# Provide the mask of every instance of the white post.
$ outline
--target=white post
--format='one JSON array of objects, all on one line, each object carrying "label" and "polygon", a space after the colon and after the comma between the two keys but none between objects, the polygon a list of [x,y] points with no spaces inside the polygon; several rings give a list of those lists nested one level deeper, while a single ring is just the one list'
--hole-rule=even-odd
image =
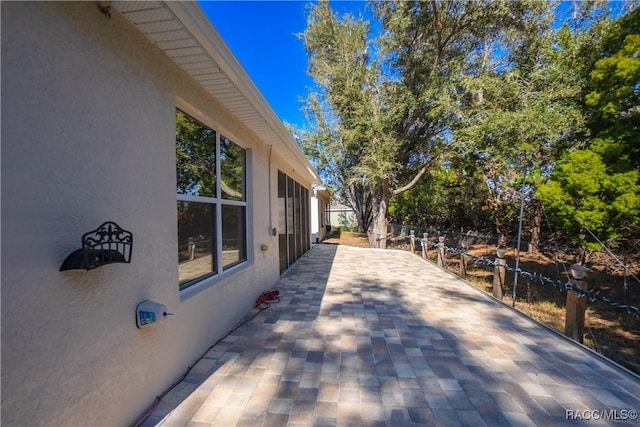
[{"label": "white post", "polygon": [[426,231],[424,234],[423,232],[422,249],[422,256],[424,259],[428,259],[427,255],[428,247],[428,234]]},{"label": "white post", "polygon": [[437,262],[440,267],[446,267],[445,262],[445,243],[444,245],[445,240],[445,236],[439,236],[438,253],[438,257]]}]

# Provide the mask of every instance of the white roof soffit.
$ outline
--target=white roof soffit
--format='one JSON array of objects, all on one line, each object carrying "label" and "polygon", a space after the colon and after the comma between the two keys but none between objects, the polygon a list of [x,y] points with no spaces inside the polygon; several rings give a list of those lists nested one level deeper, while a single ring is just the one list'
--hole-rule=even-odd
[{"label": "white roof soffit", "polygon": [[320,178],[293,138],[237,60],[201,9],[195,2],[187,1],[166,2],[162,1],[116,1],[111,2],[125,18],[163,51],[209,93],[219,101],[268,145],[272,145],[279,154],[302,167],[304,173],[313,184],[321,182]]}]

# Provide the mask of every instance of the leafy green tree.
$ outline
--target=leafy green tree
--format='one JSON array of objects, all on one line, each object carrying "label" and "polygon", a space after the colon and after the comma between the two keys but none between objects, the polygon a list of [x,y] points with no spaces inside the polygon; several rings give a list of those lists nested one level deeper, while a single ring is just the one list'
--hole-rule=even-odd
[{"label": "leafy green tree", "polygon": [[635,9],[607,28],[608,33],[601,46],[600,59],[595,62],[590,73],[589,86],[591,90],[586,96],[586,104],[589,121],[588,125],[594,137],[586,147],[569,152],[558,165],[549,182],[539,188],[538,197],[548,206],[556,221],[572,240],[587,251],[601,249],[599,245],[587,230],[599,236],[600,240],[612,242],[640,225],[640,99],[640,35],[640,9]]},{"label": "leafy green tree", "polygon": [[591,127],[595,136],[590,148],[601,156],[611,172],[620,172],[640,169],[640,7],[615,22],[603,47],[603,57],[596,62],[590,74],[590,91],[586,97],[586,104],[591,110]]},{"label": "leafy green tree", "polygon": [[640,213],[640,189],[637,170],[623,173],[608,173],[606,165],[598,154],[588,149],[570,152],[554,172],[551,180],[539,188],[538,196],[555,216],[561,228],[571,237],[574,242],[587,250],[598,250],[602,248],[584,229],[590,230],[605,240],[614,240],[622,235],[627,225],[639,225],[638,217]]},{"label": "leafy green tree", "polygon": [[308,72],[315,79],[317,90],[308,95],[305,111],[312,126],[310,130],[301,133],[301,144],[307,155],[313,159],[328,185],[333,188],[339,198],[354,209],[360,230],[365,233],[371,221],[371,200],[370,187],[361,165],[366,147],[372,144],[376,130],[378,94],[377,81],[379,71],[376,63],[370,56],[371,47],[368,22],[346,14],[341,20],[334,12],[326,1],[310,5],[307,28],[300,36],[304,42],[309,59]]},{"label": "leafy green tree", "polygon": [[358,189],[362,200],[371,200],[372,222],[368,230],[371,244],[385,247],[385,241],[377,238],[386,236],[388,207],[391,199],[416,185],[451,142],[451,125],[458,113],[459,105],[465,94],[463,81],[465,77],[476,72],[487,48],[510,31],[521,31],[523,23],[539,5],[537,1],[468,1],[390,2],[373,3],[382,33],[375,44],[369,34],[369,23],[346,16],[341,19],[334,15],[328,3],[323,1],[311,6],[307,28],[303,36],[309,59],[309,70],[320,90],[309,97],[307,104],[316,127],[306,138],[310,153],[315,153],[323,165],[332,170],[344,190],[347,200],[354,199]]},{"label": "leafy green tree", "polygon": [[539,3],[520,1],[456,1],[375,2],[376,15],[385,31],[380,39],[381,53],[385,55],[384,113],[383,134],[379,135],[379,143],[369,146],[363,162],[371,181],[373,198],[373,222],[369,239],[386,235],[387,223],[387,210],[390,199],[412,188],[439,159],[441,154],[452,147],[452,126],[459,116],[459,109],[467,94],[464,80],[478,72],[490,48],[510,34],[520,34],[525,21],[535,18]]},{"label": "leafy green tree", "polygon": [[[515,218],[519,211],[518,206],[524,197],[529,207],[532,244],[530,248],[534,250],[538,243],[542,209],[533,191],[562,152],[582,130],[584,122],[580,103],[582,86],[573,73],[573,60],[570,52],[576,47],[566,25],[556,31],[551,26],[554,17],[552,8],[539,11],[538,18],[527,23],[530,29],[523,38],[505,41],[513,47],[505,56],[490,56],[476,75],[472,76],[467,83],[475,97],[462,110],[455,134],[457,139],[484,164],[483,176],[488,190],[487,208],[493,212],[496,230],[503,240],[510,231]],[[528,178],[523,185],[523,175]]]},{"label": "leafy green tree", "polygon": [[[597,136],[588,148],[601,156],[608,172],[625,172],[637,157],[637,86],[627,84],[634,72],[635,38],[625,38],[629,31],[618,31],[617,43],[600,37],[610,26],[597,1],[580,3],[563,27],[552,26],[554,4],[535,1],[466,1],[381,2],[373,4],[381,34],[374,44],[367,21],[349,16],[337,17],[325,1],[311,7],[307,29],[303,35],[309,58],[309,70],[319,89],[308,97],[307,107],[315,127],[305,137],[305,148],[334,177],[335,187],[362,216],[363,229],[371,214],[370,243],[386,235],[388,209],[394,196],[393,218],[410,218],[407,208],[418,198],[427,203],[438,199],[452,203],[461,200],[453,189],[459,181],[473,186],[484,180],[484,191],[474,191],[474,197],[485,197],[480,205],[493,214],[496,230],[504,236],[512,227],[516,203],[524,198],[529,203],[531,238],[537,240],[541,223],[543,191],[535,191],[549,180],[559,179],[571,169],[555,167],[562,154],[587,147],[590,133]],[[473,174],[465,175],[446,168],[443,153],[453,151],[478,164]],[[624,76],[611,80],[612,62],[593,67],[599,57],[612,57]],[[454,222],[463,218],[450,206],[439,219]],[[607,98],[613,93],[627,108],[613,111]],[[615,196],[615,205],[633,206],[633,198]],[[618,186],[630,180],[630,174],[612,180]],[[525,186],[520,182],[525,165],[529,176]],[[616,84],[626,89],[617,92],[612,89]],[[424,191],[438,192],[426,199]],[[610,191],[609,182],[598,191]]]},{"label": "leafy green tree", "polygon": [[[522,2],[459,1],[455,2],[416,2],[379,2],[374,4],[376,15],[384,31],[379,40],[380,65],[372,70],[379,71],[366,87],[372,96],[366,97],[368,108],[365,115],[364,127],[346,125],[350,129],[355,129],[360,137],[367,132],[359,154],[358,176],[364,177],[371,190],[373,218],[369,233],[371,244],[377,243],[377,238],[387,236],[387,212],[390,199],[414,187],[443,152],[450,148],[451,123],[455,120],[460,101],[464,94],[460,89],[463,77],[475,71],[481,58],[478,54],[486,45],[490,45],[508,31],[516,31],[536,3]],[[386,242],[383,238],[378,244],[384,247]],[[357,96],[350,99],[352,105]]]}]

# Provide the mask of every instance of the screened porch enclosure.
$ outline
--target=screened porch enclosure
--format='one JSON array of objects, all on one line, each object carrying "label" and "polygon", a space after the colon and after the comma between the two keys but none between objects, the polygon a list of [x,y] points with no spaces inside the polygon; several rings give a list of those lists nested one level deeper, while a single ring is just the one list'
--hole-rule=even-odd
[{"label": "screened porch enclosure", "polygon": [[310,233],[309,194],[308,189],[304,187],[296,181],[282,172],[278,170],[278,214],[279,252],[280,274],[285,271],[310,248]]}]

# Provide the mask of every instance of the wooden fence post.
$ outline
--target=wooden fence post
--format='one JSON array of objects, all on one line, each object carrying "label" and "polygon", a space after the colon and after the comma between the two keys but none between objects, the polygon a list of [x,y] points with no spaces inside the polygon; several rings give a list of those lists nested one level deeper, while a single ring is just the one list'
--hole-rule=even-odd
[{"label": "wooden fence post", "polygon": [[411,253],[415,253],[415,230],[410,230],[410,249]]},{"label": "wooden fence post", "polygon": [[428,259],[428,255],[427,257],[428,251],[428,234],[426,231],[424,234],[423,232],[422,249],[422,256],[424,259]]},{"label": "wooden fence post", "polygon": [[466,280],[467,266],[467,258],[465,254],[470,248],[472,246],[468,237],[464,237],[461,242],[462,251],[464,252],[460,254],[459,274],[458,272],[458,276]]},{"label": "wooden fence post", "polygon": [[439,236],[438,253],[437,264],[441,267],[445,268],[446,267],[445,262],[445,236]]},{"label": "wooden fence post", "polygon": [[[587,297],[580,297],[577,292],[569,290],[567,293],[565,326],[565,335],[566,335],[583,344],[586,303]],[[583,290],[588,290],[588,283],[583,279],[586,272],[586,267],[573,265],[570,270],[573,277],[568,280],[570,284]]]},{"label": "wooden fence post", "polygon": [[495,260],[496,264],[494,268],[493,289],[493,296],[501,300],[503,299],[503,288],[505,283],[506,273],[506,258],[505,260],[506,249],[498,246],[497,253],[497,257]]},{"label": "wooden fence post", "polygon": [[462,279],[466,279],[466,272],[467,262],[466,257],[462,252],[460,255],[460,259],[459,270],[458,274]]}]

